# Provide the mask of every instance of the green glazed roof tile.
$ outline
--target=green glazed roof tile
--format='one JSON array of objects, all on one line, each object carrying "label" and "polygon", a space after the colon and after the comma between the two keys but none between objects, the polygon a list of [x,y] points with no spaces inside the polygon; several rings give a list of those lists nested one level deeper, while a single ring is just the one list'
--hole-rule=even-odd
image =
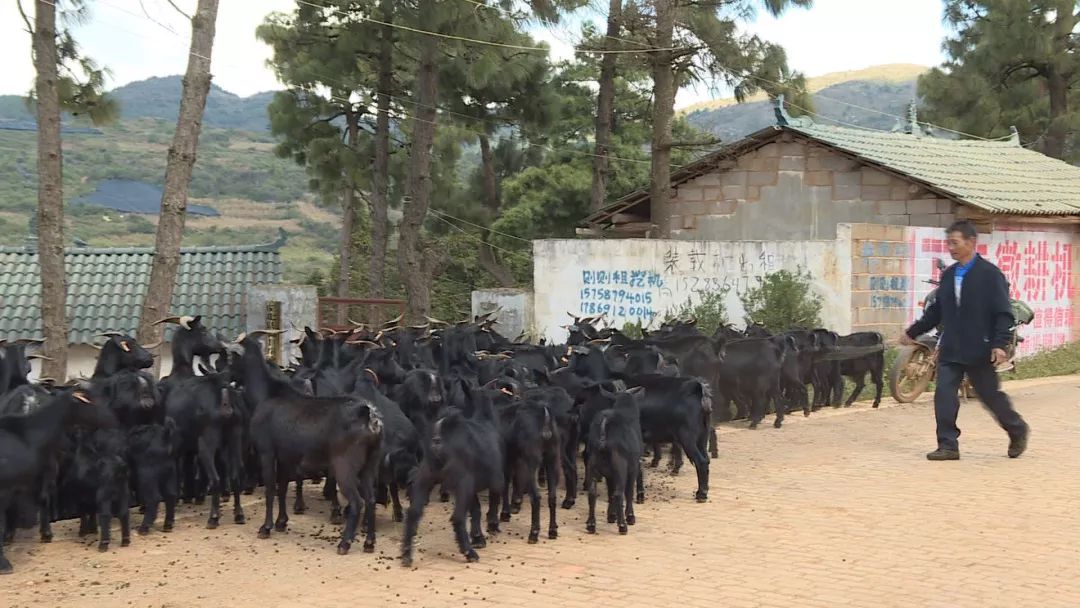
[{"label": "green glazed roof tile", "polygon": [[[93,343],[98,334],[109,331],[135,334],[142,301],[148,281],[153,252],[151,248],[78,248],[65,251],[68,286],[67,311],[71,344]],[[258,283],[276,282],[281,275],[280,247],[286,242],[283,231],[278,240],[269,244],[238,247],[203,247],[183,249],[171,309],[172,314],[202,314],[210,328],[230,336],[244,331],[244,319],[240,305],[249,286]],[[40,303],[40,282],[36,252],[22,247],[0,247],[0,339],[41,338]],[[231,262],[242,257],[252,259],[256,264]],[[172,327],[166,329],[166,338],[171,337]]]}]

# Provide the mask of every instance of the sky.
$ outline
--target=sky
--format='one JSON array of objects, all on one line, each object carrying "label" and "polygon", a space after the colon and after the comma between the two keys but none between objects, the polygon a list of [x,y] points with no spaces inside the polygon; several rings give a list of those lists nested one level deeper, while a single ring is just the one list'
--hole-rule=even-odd
[{"label": "sky", "polygon": [[[763,13],[745,27],[747,31],[786,47],[790,66],[810,76],[891,63],[906,63],[930,66],[942,63],[941,42],[946,33],[942,20],[942,0],[815,0],[814,9],[790,10],[777,19]],[[185,70],[190,31],[188,22],[163,0],[88,0],[92,14],[88,24],[76,27],[75,36],[84,53],[111,70],[110,88],[154,76],[181,74]],[[282,87],[266,64],[270,49],[255,38],[254,29],[270,11],[291,10],[294,0],[221,0],[212,63],[213,82],[224,89],[242,96]],[[25,94],[32,85],[33,71],[30,54],[30,40],[13,0],[0,1],[0,55],[8,58],[0,72],[0,94]],[[578,28],[576,22],[558,26],[534,28],[533,37],[551,44],[553,59],[570,57]],[[679,92],[676,107],[730,94],[724,88],[706,83]],[[579,19],[592,19],[602,25],[604,17],[599,10],[587,9]],[[190,14],[197,0],[174,0],[179,7]],[[21,0],[32,17],[34,0]],[[461,2],[464,9],[472,10],[469,0],[447,0]],[[607,5],[594,0],[592,6]]]}]

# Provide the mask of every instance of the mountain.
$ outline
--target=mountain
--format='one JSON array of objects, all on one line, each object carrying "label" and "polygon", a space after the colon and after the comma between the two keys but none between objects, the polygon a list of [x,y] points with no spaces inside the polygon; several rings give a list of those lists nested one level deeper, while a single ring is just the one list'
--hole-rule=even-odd
[{"label": "mountain", "polygon": [[[827,124],[839,124],[891,131],[907,113],[909,104],[917,95],[917,77],[930,68],[908,64],[890,64],[858,70],[832,73],[808,79],[807,86],[813,97],[814,105],[812,119]],[[719,136],[724,143],[731,143],[776,122],[772,105],[764,94],[757,94],[740,105],[732,98],[707,101],[684,108],[680,112],[694,128]],[[804,113],[793,107],[792,114]]]},{"label": "mountain", "polygon": [[[122,118],[150,118],[175,121],[178,114],[182,88],[182,77],[177,75],[162,77],[155,77],[131,83],[114,89],[112,93],[120,103]],[[251,131],[268,131],[267,108],[275,92],[264,92],[246,97],[240,97],[211,83],[204,116],[204,125],[215,127]]]},{"label": "mountain", "polygon": [[[182,88],[182,77],[177,75],[162,77],[154,77],[120,86],[109,92],[119,101],[122,120],[145,118],[168,121],[174,125],[178,115]],[[273,91],[262,92],[246,97],[240,97],[211,83],[203,122],[204,126],[264,133],[269,130],[267,108],[274,95]],[[34,116],[27,108],[25,98],[14,95],[2,95],[0,99],[0,128],[19,130],[34,130]]]}]

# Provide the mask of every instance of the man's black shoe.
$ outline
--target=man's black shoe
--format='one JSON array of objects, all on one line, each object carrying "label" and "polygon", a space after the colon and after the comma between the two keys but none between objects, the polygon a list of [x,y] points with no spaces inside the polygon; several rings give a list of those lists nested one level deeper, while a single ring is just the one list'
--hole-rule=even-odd
[{"label": "man's black shoe", "polygon": [[1008,454],[1009,458],[1017,458],[1026,451],[1030,429],[1028,426],[1021,435],[1015,436],[1010,438],[1010,443],[1008,449]]},{"label": "man's black shoe", "polygon": [[926,458],[931,461],[937,461],[960,460],[960,454],[958,450],[952,450],[940,448],[927,454]]}]

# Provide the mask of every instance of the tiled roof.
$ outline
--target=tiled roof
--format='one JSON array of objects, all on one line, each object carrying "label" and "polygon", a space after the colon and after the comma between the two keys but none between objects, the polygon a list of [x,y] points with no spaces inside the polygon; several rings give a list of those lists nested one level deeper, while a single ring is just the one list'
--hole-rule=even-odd
[{"label": "tiled roof", "polygon": [[[990,213],[1026,215],[1080,215],[1080,168],[1023,147],[1015,134],[1008,139],[991,141],[941,138],[923,134],[891,132],[817,124],[807,117],[790,118],[784,111],[782,124],[767,127],[673,171],[670,184],[674,187],[705,174],[724,170],[722,164],[775,140],[784,131],[797,134],[907,178],[958,202]],[[644,217],[649,215],[648,188],[633,192],[592,213],[582,221],[582,226],[604,226],[614,214],[627,212]]]},{"label": "tiled roof", "polygon": [[[100,342],[95,336],[107,330],[135,334],[140,309],[149,277],[153,254],[153,248],[74,248],[64,250],[68,283],[67,311],[69,323],[69,341],[73,344]],[[170,314],[202,315],[204,325],[234,337],[244,330],[244,296],[249,285],[280,282],[281,275],[280,248],[286,239],[283,233],[279,240],[271,244],[231,247],[203,247],[183,248]],[[37,251],[32,247],[0,247],[0,338],[42,338],[40,311],[40,280]],[[171,327],[166,333],[167,338],[171,336]]]},{"label": "tiled roof", "polygon": [[917,180],[952,195],[966,204],[993,213],[1045,215],[1080,214],[1080,168],[1021,146],[1017,138],[993,141],[948,139],[897,132],[884,132],[799,122],[797,118],[788,127],[811,138]]}]

